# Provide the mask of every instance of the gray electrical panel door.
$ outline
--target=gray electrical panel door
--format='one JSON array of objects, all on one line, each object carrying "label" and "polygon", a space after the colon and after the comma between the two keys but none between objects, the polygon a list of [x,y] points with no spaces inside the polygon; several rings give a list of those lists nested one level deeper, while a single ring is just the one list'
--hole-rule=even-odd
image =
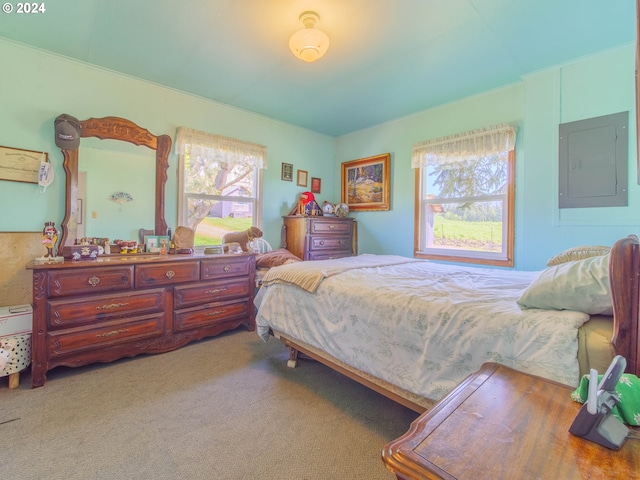
[{"label": "gray electrical panel door", "polygon": [[628,206],[628,112],[613,114],[559,125],[559,208]]}]

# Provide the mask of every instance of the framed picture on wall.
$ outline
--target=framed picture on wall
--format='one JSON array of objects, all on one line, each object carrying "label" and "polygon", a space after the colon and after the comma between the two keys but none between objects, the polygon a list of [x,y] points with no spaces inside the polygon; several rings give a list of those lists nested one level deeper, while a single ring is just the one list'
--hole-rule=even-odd
[{"label": "framed picture on wall", "polygon": [[312,177],[311,180],[311,192],[315,194],[317,194],[321,193],[321,179],[316,177]]},{"label": "framed picture on wall", "polygon": [[390,153],[383,154],[342,163],[341,197],[343,203],[347,204],[350,211],[373,211],[390,209]]},{"label": "framed picture on wall", "polygon": [[301,186],[306,187],[308,182],[308,172],[303,170],[298,170],[297,173],[297,186]]},{"label": "framed picture on wall", "polygon": [[293,164],[286,163],[282,163],[282,165],[281,180],[288,181],[292,181],[293,179]]},{"label": "framed picture on wall", "polygon": [[48,154],[44,152],[40,152],[9,147],[0,146],[0,180],[33,183],[37,184],[39,181],[41,162],[48,163]]}]

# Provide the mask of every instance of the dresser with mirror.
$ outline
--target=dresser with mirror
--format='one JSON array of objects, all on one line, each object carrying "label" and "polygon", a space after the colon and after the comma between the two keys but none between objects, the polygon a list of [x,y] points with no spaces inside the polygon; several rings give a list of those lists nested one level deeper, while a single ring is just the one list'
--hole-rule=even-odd
[{"label": "dresser with mirror", "polygon": [[[47,371],[59,366],[74,367],[144,354],[162,353],[179,348],[193,341],[245,326],[252,331],[255,327],[253,300],[254,293],[255,259],[253,254],[208,255],[126,254],[113,253],[93,259],[72,260],[68,258],[62,263],[31,263],[33,278],[32,387],[45,385]],[[146,219],[144,225],[132,224],[124,232],[145,228],[153,223],[155,235],[166,235],[168,231],[165,215],[165,189],[171,140],[168,135],[156,136],[131,121],[116,117],[81,120],[81,147],[73,150],[62,149],[66,179],[65,216],[61,225],[60,249],[66,256],[78,239],[79,223],[83,224],[82,201],[78,195],[80,155],[87,151],[82,145],[86,142],[124,142],[126,148],[139,147],[151,152],[129,154],[136,156],[150,156],[152,167],[147,174],[138,174],[137,182],[151,182],[151,191],[155,189],[155,198],[144,198],[145,202],[154,205],[153,218]],[[102,236],[86,231],[84,236]],[[132,216],[125,211],[122,219]],[[109,187],[117,191],[118,184]],[[127,176],[127,170],[118,175]]]}]

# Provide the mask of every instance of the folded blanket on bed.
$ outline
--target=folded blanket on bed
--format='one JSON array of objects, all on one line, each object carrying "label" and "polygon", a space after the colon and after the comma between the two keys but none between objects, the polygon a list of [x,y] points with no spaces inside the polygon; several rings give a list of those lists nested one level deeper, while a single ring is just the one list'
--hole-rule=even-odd
[{"label": "folded blanket on bed", "polygon": [[275,283],[281,283],[295,285],[311,293],[315,292],[323,279],[339,274],[352,269],[376,267],[426,261],[394,255],[380,255],[362,254],[362,255],[337,259],[309,261],[279,266],[270,269],[263,278],[262,287],[268,286]]}]

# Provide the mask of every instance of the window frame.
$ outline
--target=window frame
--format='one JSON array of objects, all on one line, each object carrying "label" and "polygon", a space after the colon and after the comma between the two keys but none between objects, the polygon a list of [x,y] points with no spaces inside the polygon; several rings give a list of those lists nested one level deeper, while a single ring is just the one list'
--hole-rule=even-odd
[{"label": "window frame", "polygon": [[[263,160],[265,164],[264,169],[254,165],[254,185],[255,197],[249,197],[236,197],[225,195],[191,194],[185,192],[185,154],[178,151],[178,202],[177,217],[178,225],[188,225],[188,211],[187,213],[189,196],[196,197],[204,197],[210,199],[221,201],[227,201],[253,204],[253,208],[252,225],[262,229],[263,205],[263,171],[266,166],[266,158]],[[194,245],[194,250],[197,254],[205,249],[214,245]],[[247,201],[248,198],[253,200]]]},{"label": "window frame", "polygon": [[507,160],[507,175],[506,212],[503,211],[503,235],[505,239],[505,247],[501,253],[477,252],[466,250],[451,250],[451,254],[444,253],[445,249],[420,250],[423,237],[423,217],[422,198],[424,193],[422,189],[423,183],[423,167],[415,168],[414,178],[414,257],[417,258],[486,265],[508,267],[514,267],[515,206],[515,149],[508,152]]}]

